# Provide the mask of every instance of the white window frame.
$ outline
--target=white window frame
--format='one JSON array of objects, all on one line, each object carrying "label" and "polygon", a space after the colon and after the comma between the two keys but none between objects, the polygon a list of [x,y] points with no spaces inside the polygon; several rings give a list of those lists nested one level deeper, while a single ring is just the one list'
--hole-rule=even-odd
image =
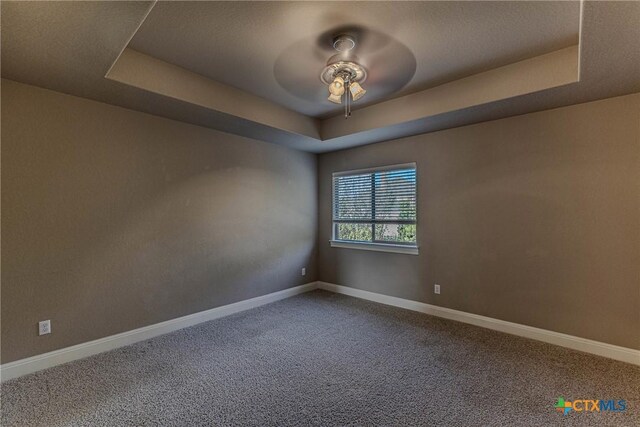
[{"label": "white window frame", "polygon": [[335,202],[335,177],[372,173],[411,168],[415,169],[416,173],[416,229],[417,231],[418,213],[418,172],[416,162],[407,163],[361,169],[337,172],[332,173],[332,226],[332,237],[330,241],[331,247],[372,251],[397,253],[415,255],[419,255],[419,248],[417,244],[417,235],[415,245],[412,244],[386,243],[378,241],[368,242],[341,240],[336,239],[336,234]]}]

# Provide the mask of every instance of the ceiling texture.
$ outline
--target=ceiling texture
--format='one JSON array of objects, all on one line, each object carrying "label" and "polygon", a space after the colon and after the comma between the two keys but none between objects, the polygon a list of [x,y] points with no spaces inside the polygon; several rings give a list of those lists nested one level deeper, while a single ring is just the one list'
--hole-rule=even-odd
[{"label": "ceiling texture", "polygon": [[[312,152],[324,152],[640,91],[640,2],[558,1],[534,2],[189,2],[52,2],[1,2],[2,77],[66,93]],[[345,121],[341,106],[329,103],[327,89],[318,76],[333,52],[331,38],[346,31],[357,38],[355,53],[368,70],[366,96],[354,104],[354,114]]]}]

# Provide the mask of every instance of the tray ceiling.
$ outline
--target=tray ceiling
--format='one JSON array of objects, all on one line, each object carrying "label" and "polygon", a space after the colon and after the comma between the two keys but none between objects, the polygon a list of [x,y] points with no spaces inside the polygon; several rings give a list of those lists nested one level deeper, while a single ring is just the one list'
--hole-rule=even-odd
[{"label": "tray ceiling", "polygon": [[320,82],[319,74],[334,51],[330,45],[330,37],[322,37],[345,28],[355,28],[360,39],[355,53],[369,69],[366,96],[353,107],[365,106],[418,91],[470,75],[577,44],[579,28],[580,6],[578,2],[259,2],[193,2],[186,7],[183,2],[158,2],[129,43],[130,48],[234,87],[247,91],[305,115],[322,118],[340,113],[341,108],[327,101],[326,86]]},{"label": "tray ceiling", "polygon": [[[640,2],[169,2],[135,1],[55,2],[1,2],[2,77],[70,94],[312,152],[323,152],[640,91],[640,25]],[[336,115],[341,108],[325,101],[326,89],[317,76],[332,51],[324,46],[327,35],[344,25],[360,30],[362,60],[370,67],[371,75],[364,86],[370,91],[348,121]]]}]

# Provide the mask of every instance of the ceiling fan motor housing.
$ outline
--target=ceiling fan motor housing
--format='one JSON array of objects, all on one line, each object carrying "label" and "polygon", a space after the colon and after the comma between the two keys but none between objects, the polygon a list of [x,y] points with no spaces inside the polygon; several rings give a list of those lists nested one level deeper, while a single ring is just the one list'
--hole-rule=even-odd
[{"label": "ceiling fan motor housing", "polygon": [[321,80],[326,84],[331,84],[336,77],[341,76],[345,81],[352,82],[364,82],[367,76],[367,72],[365,68],[357,62],[358,58],[353,55],[346,57],[341,53],[330,58],[326,66],[321,73]]}]

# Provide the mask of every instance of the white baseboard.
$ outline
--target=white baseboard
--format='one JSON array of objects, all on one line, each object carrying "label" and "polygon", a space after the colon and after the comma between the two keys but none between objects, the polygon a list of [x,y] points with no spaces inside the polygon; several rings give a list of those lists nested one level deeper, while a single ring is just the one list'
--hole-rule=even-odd
[{"label": "white baseboard", "polygon": [[142,341],[177,330],[260,306],[312,290],[317,288],[316,281],[306,284],[223,306],[185,316],[99,339],[46,353],[4,364],[0,366],[0,381],[4,381],[58,365]]},{"label": "white baseboard", "polygon": [[500,320],[447,308],[324,282],[313,282],[303,285],[189,315],[58,350],[0,365],[0,381],[4,381],[58,365],[142,341],[177,330],[267,304],[318,288],[380,303],[390,305],[449,319],[557,345],[633,364],[640,365],[640,351],[542,329]]},{"label": "white baseboard", "polygon": [[640,351],[556,332],[469,313],[410,300],[385,295],[334,284],[325,282],[318,282],[318,288],[329,291],[406,309],[482,327],[506,333],[520,336],[576,350],[625,362],[640,366]]}]

